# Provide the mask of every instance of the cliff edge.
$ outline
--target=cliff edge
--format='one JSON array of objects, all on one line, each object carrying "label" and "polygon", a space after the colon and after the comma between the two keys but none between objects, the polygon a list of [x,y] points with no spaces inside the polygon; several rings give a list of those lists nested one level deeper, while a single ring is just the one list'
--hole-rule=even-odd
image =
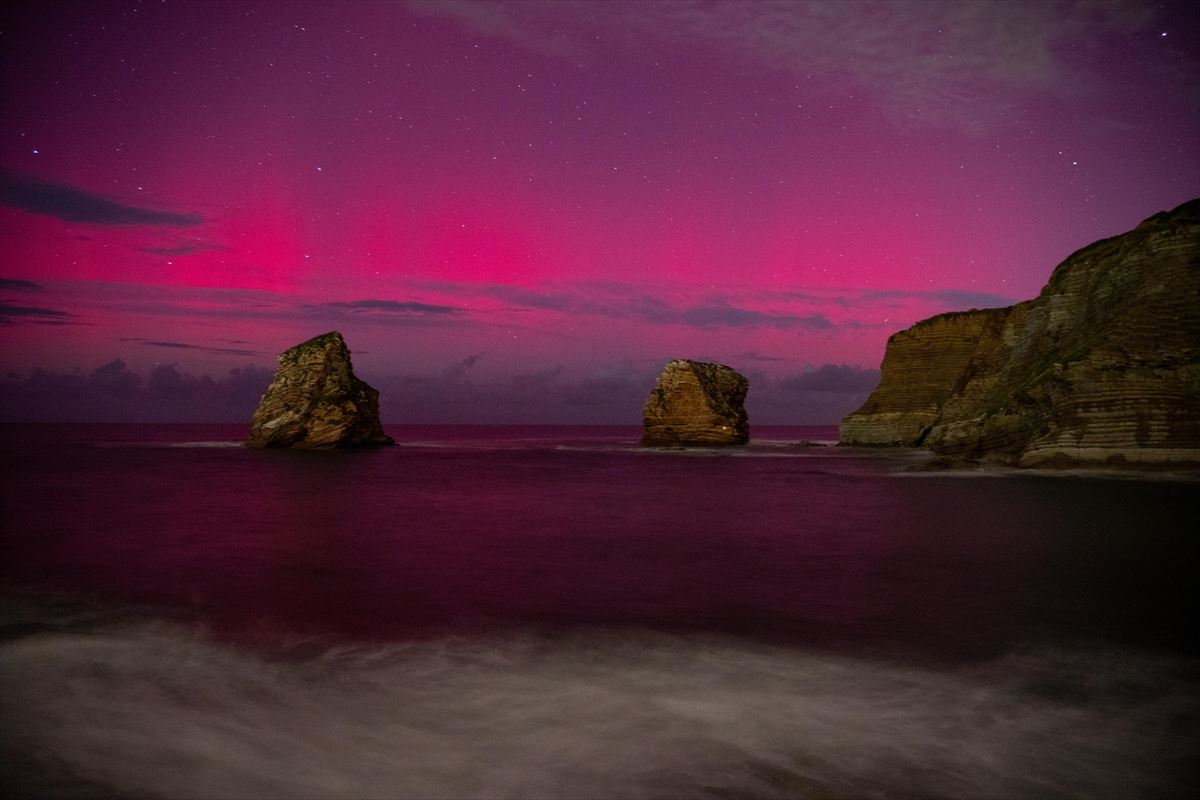
[{"label": "cliff edge", "polygon": [[318,336],[287,350],[278,357],[277,370],[252,419],[248,446],[309,449],[391,445],[395,442],[384,434],[379,419],[377,391],[354,375],[349,351],[340,333],[335,331]]},{"label": "cliff edge", "polygon": [[842,444],[926,446],[948,457],[1032,466],[1078,463],[1200,465],[1200,202],[1199,198],[1145,220],[1131,232],[1094,243],[1074,253],[1057,267],[1038,297],[1009,307],[943,314],[918,323],[889,338],[881,369],[881,382],[860,408],[843,419],[839,434]]},{"label": "cliff edge", "polygon": [[686,360],[672,360],[667,364],[658,378],[644,406],[642,444],[654,446],[687,445],[734,445],[747,443],[749,438],[748,417],[743,405],[748,389],[748,379],[726,365]]}]

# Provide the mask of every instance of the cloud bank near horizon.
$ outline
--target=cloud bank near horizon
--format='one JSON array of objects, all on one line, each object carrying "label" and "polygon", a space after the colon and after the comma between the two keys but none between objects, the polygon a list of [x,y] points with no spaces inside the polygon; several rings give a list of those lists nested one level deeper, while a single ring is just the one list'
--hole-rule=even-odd
[{"label": "cloud bank near horizon", "polygon": [[[67,281],[33,282],[10,278],[0,283],[0,320],[10,344],[0,359],[0,369],[20,375],[38,369],[61,374],[64,361],[81,372],[119,356],[134,369],[147,371],[169,360],[191,374],[218,374],[247,360],[268,367],[276,354],[323,331],[340,330],[350,343],[358,367],[377,374],[433,374],[473,353],[488,352],[476,381],[506,381],[513,375],[536,375],[556,366],[577,377],[621,362],[659,366],[675,356],[717,361],[777,382],[805,371],[809,365],[831,363],[872,370],[882,357],[877,341],[920,319],[988,301],[1000,305],[1005,298],[963,291],[760,290],[752,287],[705,288],[701,293],[687,288],[607,282],[569,282],[517,290],[510,286],[417,281],[401,285],[392,297],[313,298],[271,291]],[[564,390],[563,402],[574,403],[582,394]]]},{"label": "cloud bank near horizon", "polygon": [[[477,377],[475,367],[488,356],[481,351],[432,372],[362,376],[381,393],[381,415],[385,425],[426,424],[584,424],[641,425],[641,408],[660,369],[659,365],[615,363],[582,374],[561,364],[500,377]],[[143,375],[118,357],[88,372],[54,373],[38,369],[23,377],[12,372],[0,378],[0,422],[150,422],[247,423],[274,374],[271,368],[254,365],[235,367],[219,377],[183,371],[176,363],[158,364]],[[879,371],[826,363],[776,380],[753,368],[745,370],[752,384],[747,404],[753,422],[769,425],[833,424],[860,405],[879,380]],[[182,343],[139,341],[140,345],[170,350],[192,348]]]}]

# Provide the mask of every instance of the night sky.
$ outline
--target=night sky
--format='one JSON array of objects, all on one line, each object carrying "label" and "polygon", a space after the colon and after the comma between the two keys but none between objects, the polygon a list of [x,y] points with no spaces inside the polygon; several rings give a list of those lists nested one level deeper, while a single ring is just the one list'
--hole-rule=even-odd
[{"label": "night sky", "polygon": [[872,389],[888,335],[936,312],[1007,304],[1036,295],[1056,264],[1073,251],[1200,194],[1200,16],[1184,3],[620,2],[168,2],[19,3],[0,12],[3,89],[0,147],[0,413],[8,420],[246,420],[280,350],[330,329],[345,333],[359,374],[382,391],[384,422],[640,422],[640,404],[664,362],[675,356],[723,362],[749,376],[751,423],[833,423]]}]

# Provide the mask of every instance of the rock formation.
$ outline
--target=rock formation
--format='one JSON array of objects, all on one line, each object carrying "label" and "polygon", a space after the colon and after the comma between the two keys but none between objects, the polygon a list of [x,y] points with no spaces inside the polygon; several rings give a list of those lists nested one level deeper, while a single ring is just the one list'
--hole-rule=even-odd
[{"label": "rock formation", "polygon": [[743,405],[748,389],[748,380],[728,366],[687,360],[671,360],[662,371],[645,404],[643,414],[644,434],[642,440],[643,445],[734,445],[748,443],[748,418]]},{"label": "rock formation", "polygon": [[1086,246],[1060,263],[1037,298],[1009,307],[938,315],[893,335],[886,346],[880,383],[862,407],[842,420],[839,437],[844,445],[924,445],[951,458],[996,460],[1025,466],[1074,463],[1200,465],[1200,200],[1193,200],[1171,211],[1152,216],[1130,232]]},{"label": "rock formation", "polygon": [[335,331],[313,338],[286,351],[279,356],[277,370],[252,419],[248,446],[317,449],[387,445],[395,442],[384,434],[379,419],[377,391],[354,375],[349,351],[340,333]]}]

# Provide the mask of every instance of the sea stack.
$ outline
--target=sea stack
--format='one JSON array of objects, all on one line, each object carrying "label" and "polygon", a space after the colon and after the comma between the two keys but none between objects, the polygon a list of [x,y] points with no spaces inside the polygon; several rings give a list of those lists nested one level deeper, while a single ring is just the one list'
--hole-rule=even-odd
[{"label": "sea stack", "polygon": [[340,333],[335,331],[321,335],[288,349],[278,357],[276,372],[253,417],[248,445],[252,447],[319,449],[394,445],[394,440],[384,434],[379,418],[377,391],[354,375],[349,351]]},{"label": "sea stack", "polygon": [[881,382],[862,407],[841,421],[842,444],[926,446],[952,459],[987,460],[1024,466],[1084,464],[1181,466],[1200,464],[1200,199],[1146,219],[1135,230],[1082,248],[1057,267],[1038,297],[1009,307],[938,315],[890,337],[883,360]]},{"label": "sea stack", "polygon": [[728,366],[688,360],[672,360],[665,366],[644,406],[642,444],[651,446],[722,445],[739,445],[749,442],[748,417],[743,405],[748,389],[748,380]]}]

